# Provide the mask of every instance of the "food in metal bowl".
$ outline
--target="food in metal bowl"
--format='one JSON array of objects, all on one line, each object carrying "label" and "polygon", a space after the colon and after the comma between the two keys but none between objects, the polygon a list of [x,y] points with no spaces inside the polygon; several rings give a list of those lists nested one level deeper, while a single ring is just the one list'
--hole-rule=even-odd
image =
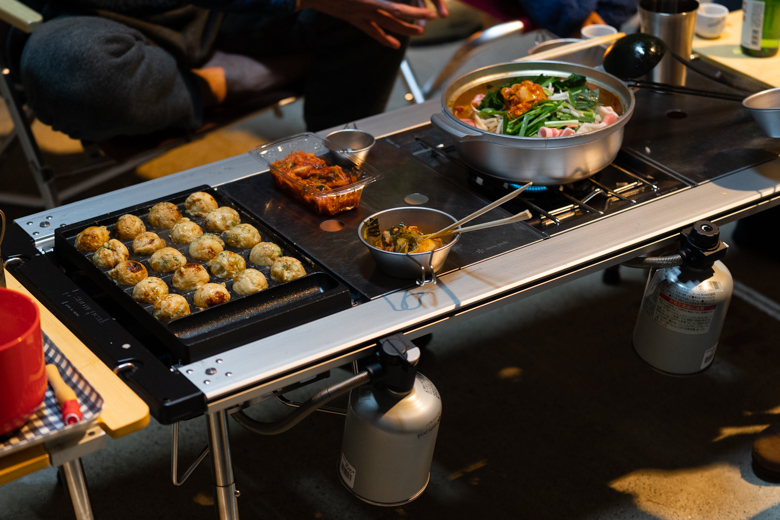
[{"label": "food in metal bowl", "polygon": [[[599,70],[571,63],[548,61],[524,61],[491,65],[464,75],[449,84],[441,98],[441,113],[433,114],[431,120],[436,127],[453,138],[461,160],[471,168],[487,175],[513,182],[532,182],[539,185],[557,185],[569,183],[586,178],[607,167],[614,159],[621,148],[625,126],[633,114],[635,100],[632,91],[618,78]],[[478,128],[460,120],[452,111],[453,107],[471,102],[478,92],[474,89],[490,85],[494,88],[512,82],[515,78],[527,80],[541,76],[553,77],[564,83],[573,74],[585,77],[589,90],[599,89],[599,100],[608,92],[616,97],[613,103],[601,101],[606,106],[611,106],[620,117],[611,124],[588,131],[565,136],[550,138],[527,137],[519,134],[521,128],[517,127],[518,135],[492,132]],[[524,116],[507,122],[521,126]],[[533,125],[540,125],[529,118],[526,122],[526,130]],[[567,124],[561,129],[550,127],[563,133]]]},{"label": "food in metal bowl", "polygon": [[584,75],[572,74],[565,78],[541,74],[534,77],[521,76],[502,81],[488,81],[461,93],[454,101],[452,112],[461,121],[471,126],[494,133],[526,137],[566,137],[591,132],[616,122],[623,110],[622,103],[615,95],[588,82]]},{"label": "food in metal bowl", "polygon": [[369,220],[364,228],[365,240],[374,247],[387,251],[399,253],[418,253],[432,251],[443,246],[443,241],[439,238],[434,239],[424,238],[425,234],[417,226],[411,225],[406,225],[402,222],[385,230],[380,230],[378,220],[375,216],[372,220]]}]

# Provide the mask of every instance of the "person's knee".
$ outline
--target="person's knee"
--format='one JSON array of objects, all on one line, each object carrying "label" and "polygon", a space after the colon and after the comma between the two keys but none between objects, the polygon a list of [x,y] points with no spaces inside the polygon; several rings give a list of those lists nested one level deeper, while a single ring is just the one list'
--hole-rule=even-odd
[{"label": "person's knee", "polygon": [[[149,46],[140,32],[113,21],[94,17],[64,17],[47,22],[32,34],[23,51],[20,71],[23,85],[31,106],[40,120],[76,138],[93,140],[109,134],[123,133],[142,122],[130,121],[142,112],[138,102],[145,94],[145,89],[168,89],[178,73],[174,58],[156,47],[150,56]],[[155,77],[161,83],[151,87],[151,79]],[[167,74],[159,74],[163,69],[173,69]]]}]

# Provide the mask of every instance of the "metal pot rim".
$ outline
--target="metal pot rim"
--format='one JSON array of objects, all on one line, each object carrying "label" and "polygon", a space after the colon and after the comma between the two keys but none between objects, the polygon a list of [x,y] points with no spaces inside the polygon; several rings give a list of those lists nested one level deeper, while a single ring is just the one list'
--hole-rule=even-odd
[{"label": "metal pot rim", "polygon": [[[548,143],[547,146],[539,145],[547,148],[552,143],[557,143],[554,147],[596,140],[602,137],[602,134],[609,133],[626,124],[633,113],[635,102],[635,98],[632,91],[618,78],[606,72],[582,65],[558,61],[523,61],[521,62],[508,62],[491,65],[477,69],[461,76],[450,82],[445,88],[441,95],[441,111],[446,117],[454,122],[466,131],[494,139],[508,140],[507,145],[511,142],[520,142],[530,144],[537,142]],[[465,78],[475,77],[467,83],[478,83],[478,78],[493,74],[498,75],[497,69],[514,67],[518,68],[504,73],[507,78],[529,74],[528,69],[537,73],[557,73],[570,74],[574,72],[579,73],[587,77],[589,82],[598,83],[600,88],[605,88],[618,97],[624,105],[623,114],[612,124],[585,134],[544,138],[519,136],[500,134],[476,128],[464,123],[454,116],[448,106],[448,99],[452,99],[451,89]],[[626,90],[624,95],[607,85],[603,85],[604,80],[610,80],[622,86]],[[550,70],[550,66],[573,70]],[[605,77],[601,80],[595,77],[600,75]]]},{"label": "metal pot rim", "polygon": [[361,242],[369,248],[381,253],[399,257],[415,257],[430,256],[435,252],[445,250],[450,248],[460,239],[460,234],[455,234],[453,239],[449,242],[440,247],[430,251],[414,253],[400,253],[391,251],[387,251],[377,248],[366,241],[362,235],[362,231],[367,221],[372,218],[388,212],[399,210],[419,210],[439,213],[452,219],[453,223],[458,220],[448,213],[432,208],[421,206],[406,206],[392,208],[375,213],[363,219],[358,227],[357,233]]}]

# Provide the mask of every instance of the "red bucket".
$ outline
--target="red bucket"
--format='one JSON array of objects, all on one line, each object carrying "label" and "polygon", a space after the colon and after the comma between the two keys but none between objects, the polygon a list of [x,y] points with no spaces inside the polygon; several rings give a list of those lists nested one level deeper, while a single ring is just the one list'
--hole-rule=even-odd
[{"label": "red bucket", "polygon": [[46,391],[45,363],[40,322],[40,313],[36,303],[24,294],[8,289],[0,288],[0,435],[10,432],[24,425],[42,402]]}]

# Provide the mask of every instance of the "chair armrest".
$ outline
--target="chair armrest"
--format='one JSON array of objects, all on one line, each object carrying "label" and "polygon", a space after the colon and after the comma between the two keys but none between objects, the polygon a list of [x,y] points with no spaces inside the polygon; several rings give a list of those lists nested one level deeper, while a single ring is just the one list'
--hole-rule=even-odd
[{"label": "chair armrest", "polygon": [[21,30],[27,33],[31,33],[39,26],[43,23],[43,19],[42,15],[21,2],[17,0],[0,0],[0,19]]}]

